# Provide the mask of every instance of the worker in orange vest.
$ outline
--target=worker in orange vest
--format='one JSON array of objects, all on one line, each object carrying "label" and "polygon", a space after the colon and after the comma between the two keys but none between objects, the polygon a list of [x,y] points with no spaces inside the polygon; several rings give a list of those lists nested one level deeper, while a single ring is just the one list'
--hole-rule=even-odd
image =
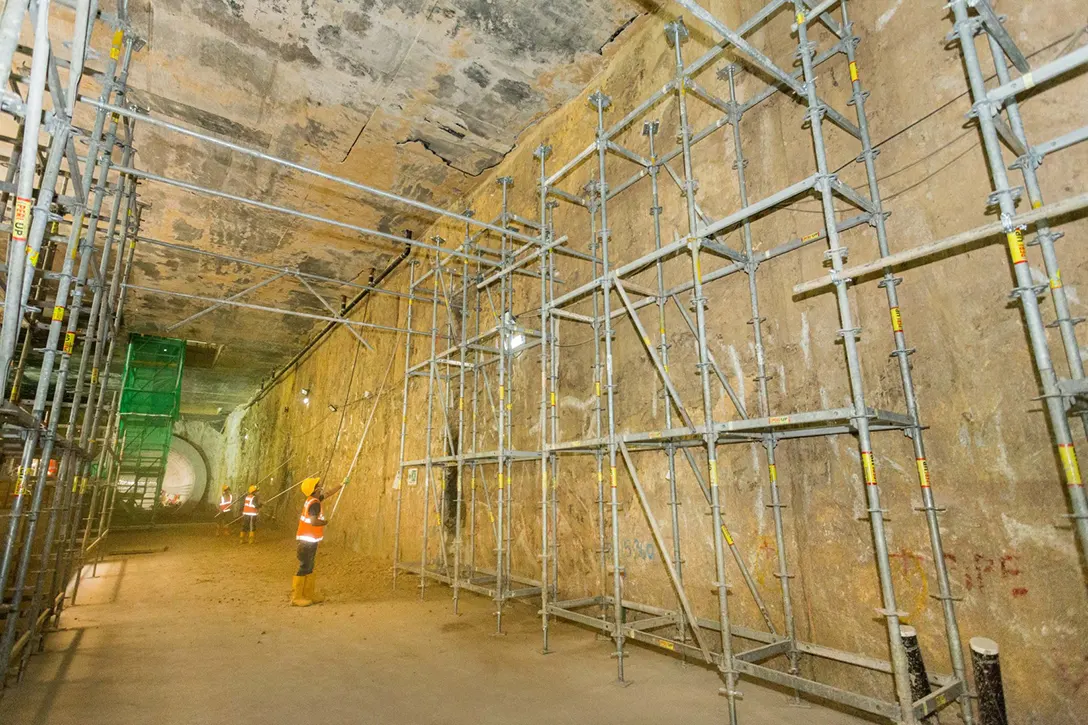
[{"label": "worker in orange vest", "polygon": [[342,485],[327,493],[323,489],[319,477],[312,477],[302,481],[301,490],[307,497],[303,505],[296,534],[299,568],[292,582],[291,606],[306,606],[323,601],[324,598],[315,593],[315,576],[313,572],[318,545],[323,539],[326,522],[323,513],[323,499],[338,492]]},{"label": "worker in orange vest", "polygon": [[221,491],[218,507],[220,512],[216,515],[217,525],[216,532],[217,536],[222,535],[229,534],[230,515],[234,502],[231,490],[228,485],[224,485]]},{"label": "worker in orange vest", "polygon": [[248,531],[248,543],[254,544],[258,517],[261,506],[258,495],[258,488],[255,484],[248,487],[247,495],[244,497],[242,517],[243,523],[240,533],[240,544],[244,541]]}]

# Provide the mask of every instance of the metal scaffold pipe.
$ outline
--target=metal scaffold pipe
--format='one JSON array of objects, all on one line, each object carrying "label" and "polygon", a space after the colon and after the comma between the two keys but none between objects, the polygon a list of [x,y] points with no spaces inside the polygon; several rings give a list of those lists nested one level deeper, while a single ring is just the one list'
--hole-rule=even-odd
[{"label": "metal scaffold pipe", "polygon": [[432,213],[445,218],[452,218],[495,233],[507,235],[525,242],[536,243],[537,238],[485,222],[386,191],[277,157],[260,151],[204,134],[116,105],[105,104],[86,97],[81,97],[82,101],[96,107],[103,106],[107,110],[142,122],[178,133],[262,160],[277,164],[296,171],[337,183],[385,200],[400,203]]}]

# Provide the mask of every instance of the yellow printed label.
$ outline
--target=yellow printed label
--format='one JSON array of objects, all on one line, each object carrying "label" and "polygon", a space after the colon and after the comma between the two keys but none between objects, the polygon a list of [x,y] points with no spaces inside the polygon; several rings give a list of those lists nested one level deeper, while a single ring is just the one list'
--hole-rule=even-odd
[{"label": "yellow printed label", "polygon": [[812,241],[817,239],[821,236],[821,232],[819,231],[803,236],[801,239],[802,242],[807,242]]},{"label": "yellow printed label", "polygon": [[458,409],[459,411],[463,411],[464,407],[464,400],[465,399],[461,398],[458,401]]},{"label": "yellow printed label", "polygon": [[872,453],[868,451],[864,451],[861,453],[865,482],[868,485],[876,485],[875,467]]},{"label": "yellow printed label", "polygon": [[14,495],[18,497],[28,492],[25,486],[26,470],[20,466],[17,471],[17,477]]},{"label": "yellow printed label", "polygon": [[555,407],[557,403],[556,394],[554,391],[550,393],[550,403],[552,407]]},{"label": "yellow printed label", "polygon": [[114,60],[118,59],[120,55],[120,50],[123,38],[123,31],[118,28],[113,35],[110,53],[110,58]]},{"label": "yellow printed label", "polygon": [[724,524],[721,527],[722,534],[727,544],[731,546],[734,545],[734,541]]},{"label": "yellow printed label", "polygon": [[603,482],[603,472],[600,468],[597,471],[597,480],[598,484],[602,484]]},{"label": "yellow printed label", "polygon": [[[32,249],[33,248],[28,248],[27,251],[26,256],[28,264],[33,267],[36,267],[40,257],[39,252]],[[77,248],[76,246],[73,246],[73,250]]]},{"label": "yellow printed label", "polygon": [[76,334],[73,332],[66,332],[65,339],[63,346],[63,350],[64,354],[71,355],[73,351],[76,338]]},{"label": "yellow printed label", "polygon": [[505,399],[505,391],[504,386],[500,385],[499,388],[499,400],[502,401]]},{"label": "yellow printed label", "polygon": [[771,483],[777,483],[777,469],[776,464],[768,464],[768,468],[769,478]]},{"label": "yellow printed label", "polygon": [[853,61],[849,65],[850,77],[852,82],[855,82],[859,80],[859,76],[857,63]]},{"label": "yellow printed label", "polygon": [[504,488],[503,475],[502,473],[499,473],[497,477],[498,479],[498,489],[501,490]]},{"label": "yellow printed label", "polygon": [[709,463],[709,472],[710,482],[711,486],[717,486],[718,482],[717,467],[716,460],[710,460]]},{"label": "yellow printed label", "polygon": [[601,396],[601,386],[599,381],[595,381],[595,386],[596,396],[599,397]]},{"label": "yellow printed label", "polygon": [[1011,259],[1014,264],[1026,263],[1026,250],[1023,238],[1023,234],[1022,230],[1017,229],[1007,233],[1007,242]]},{"label": "yellow printed label", "polygon": [[91,375],[91,385],[98,384],[99,372],[98,368],[92,368]]},{"label": "yellow printed label", "polygon": [[805,15],[801,12],[796,13],[796,24],[800,26],[804,24],[806,19]]},{"label": "yellow printed label", "polygon": [[495,522],[495,518],[492,511],[489,508],[488,513],[487,511],[490,522],[493,523]]},{"label": "yellow printed label", "polygon": [[773,416],[768,419],[769,425],[782,425],[787,424],[791,421],[789,416]]},{"label": "yellow printed label", "polygon": [[617,486],[617,470],[615,466],[610,467],[610,485],[614,490]]},{"label": "yellow printed label", "polygon": [[890,308],[891,321],[892,327],[894,332],[903,332],[901,312],[899,307],[898,306]]},{"label": "yellow printed label", "polygon": [[668,640],[662,639],[657,640],[657,644],[661,647],[671,651],[675,651],[675,647],[674,643]]},{"label": "yellow printed label", "polygon": [[88,485],[88,477],[82,477],[80,484],[79,492],[81,495],[85,493]]},{"label": "yellow printed label", "polygon": [[80,477],[76,475],[73,479],[72,492],[74,495],[79,489],[79,485]]},{"label": "yellow printed label", "polygon": [[1056,269],[1053,274],[1049,281],[1049,285],[1051,289],[1057,289],[1062,287],[1061,273],[1060,269]]},{"label": "yellow printed label", "polygon": [[1031,205],[1033,209],[1037,209],[1042,207],[1044,202],[1040,199],[1038,199],[1033,201]]},{"label": "yellow printed label", "polygon": [[923,457],[916,459],[917,468],[920,486],[923,488],[930,488],[930,476],[926,459]]},{"label": "yellow printed label", "polygon": [[12,236],[13,240],[25,242],[28,235],[32,203],[30,199],[21,198],[17,198],[15,205],[12,221]]},{"label": "yellow printed label", "polygon": [[647,336],[643,336],[642,339],[644,343],[647,347],[651,347],[652,345],[650,338]]},{"label": "yellow printed label", "polygon": [[698,283],[702,284],[701,262],[700,258],[697,254],[694,258],[695,273]]},{"label": "yellow printed label", "polygon": [[1065,474],[1067,485],[1074,486],[1082,486],[1082,481],[1078,461],[1074,448],[1072,444],[1062,444],[1058,446],[1058,450]]},{"label": "yellow printed label", "polygon": [[52,321],[63,321],[65,313],[65,308],[62,306],[55,306],[52,315]]}]

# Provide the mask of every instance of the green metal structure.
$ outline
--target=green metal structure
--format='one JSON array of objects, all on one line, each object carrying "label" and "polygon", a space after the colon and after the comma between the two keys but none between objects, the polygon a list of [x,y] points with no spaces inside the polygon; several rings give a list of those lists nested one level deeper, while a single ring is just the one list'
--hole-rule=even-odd
[{"label": "green metal structure", "polygon": [[179,416],[182,380],[186,345],[184,340],[132,333],[128,344],[119,409],[118,438],[121,450],[120,476],[114,512],[132,523],[154,523],[162,504],[162,485],[171,444],[173,424]]}]

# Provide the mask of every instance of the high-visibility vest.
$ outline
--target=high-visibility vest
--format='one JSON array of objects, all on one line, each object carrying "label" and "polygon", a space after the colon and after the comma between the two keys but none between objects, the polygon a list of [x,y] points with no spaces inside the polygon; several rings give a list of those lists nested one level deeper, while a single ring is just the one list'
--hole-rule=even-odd
[{"label": "high-visibility vest", "polygon": [[[323,511],[323,505],[320,499],[311,496],[305,501],[296,534],[296,540],[316,543],[322,541],[323,537],[324,526],[316,525],[318,521],[324,522]],[[309,515],[310,506],[316,502],[319,506],[319,513],[315,518]]]},{"label": "high-visibility vest", "polygon": [[233,498],[231,493],[221,494],[221,498],[219,504],[219,510],[222,512],[228,512],[231,510],[233,503]]},{"label": "high-visibility vest", "polygon": [[258,516],[258,510],[255,502],[256,494],[249,494],[244,498],[243,516]]}]

